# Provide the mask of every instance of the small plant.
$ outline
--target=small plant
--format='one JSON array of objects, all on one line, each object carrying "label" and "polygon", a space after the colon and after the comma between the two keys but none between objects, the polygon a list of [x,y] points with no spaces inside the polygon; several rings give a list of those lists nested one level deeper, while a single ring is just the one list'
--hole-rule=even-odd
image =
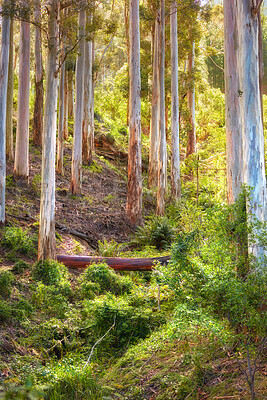
[{"label": "small plant", "polygon": [[11,317],[12,313],[12,309],[10,305],[7,302],[0,299],[0,323],[8,321]]},{"label": "small plant", "polygon": [[7,271],[4,271],[0,273],[0,295],[5,298],[9,297],[11,293],[12,287],[12,285],[14,281],[14,276],[11,272]]},{"label": "small plant", "polygon": [[19,227],[9,227],[4,230],[4,232],[1,244],[2,247],[11,250],[7,257],[13,260],[17,254],[25,254],[29,255],[35,253],[35,249],[34,244],[32,239],[29,235],[27,230],[23,230]]},{"label": "small plant", "polygon": [[33,270],[33,275],[36,280],[40,280],[41,281],[46,285],[60,285],[68,282],[68,271],[66,267],[62,264],[52,260],[46,260],[44,261],[39,261],[34,265]]},{"label": "small plant", "polygon": [[22,274],[26,271],[25,270],[29,269],[29,264],[28,264],[24,261],[22,260],[18,260],[20,261],[17,261],[14,265],[12,269],[13,274],[20,275],[18,274]]},{"label": "small plant", "polygon": [[163,250],[169,248],[175,236],[175,232],[170,220],[165,217],[154,217],[152,220],[152,218],[142,227],[138,227],[133,243],[135,243],[143,246],[144,245],[155,246],[159,250]]},{"label": "small plant", "polygon": [[111,241],[107,241],[105,238],[103,242],[102,242],[99,240],[98,242],[99,254],[104,257],[117,257],[122,250],[125,246],[124,244],[119,244],[115,241],[112,239]]}]

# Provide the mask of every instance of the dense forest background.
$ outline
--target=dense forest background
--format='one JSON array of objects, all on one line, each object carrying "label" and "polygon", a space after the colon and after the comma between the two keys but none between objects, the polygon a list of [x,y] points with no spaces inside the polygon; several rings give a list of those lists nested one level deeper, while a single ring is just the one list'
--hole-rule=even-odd
[{"label": "dense forest background", "polygon": [[[139,101],[133,94],[132,49],[132,1],[2,1],[1,46],[0,117],[0,148],[0,399],[102,400],[107,399],[144,400],[265,399],[267,394],[266,375],[266,311],[267,299],[266,224],[251,211],[250,200],[254,195],[253,187],[242,184],[234,202],[229,200],[229,156],[227,149],[225,63],[224,11],[222,1],[177,1],[177,11],[172,2],[142,0],[139,6],[140,50],[140,137],[132,147],[132,127],[133,104]],[[173,14],[177,20],[178,78],[178,113],[179,171],[173,187],[173,54],[171,20]],[[264,143],[267,138],[267,22],[262,4],[261,19],[264,75],[262,104]],[[157,140],[151,138],[154,125],[158,133],[163,125],[166,150],[166,173],[162,180],[153,174],[153,156],[160,154],[160,147],[151,147]],[[122,259],[129,265],[136,260],[156,259],[146,271],[115,272],[109,265],[111,259]],[[101,261],[82,268],[69,267],[59,262],[63,255],[72,260],[87,256],[100,257]],[[140,164],[129,154],[140,145]],[[159,97],[164,100],[164,107],[153,108]],[[164,12],[165,32],[162,37],[162,19],[159,6]],[[236,99],[246,98],[240,89]],[[164,45],[164,58],[159,50]],[[163,197],[158,198],[163,186]],[[6,96],[3,88],[6,78]],[[266,155],[266,145],[261,150]]]}]

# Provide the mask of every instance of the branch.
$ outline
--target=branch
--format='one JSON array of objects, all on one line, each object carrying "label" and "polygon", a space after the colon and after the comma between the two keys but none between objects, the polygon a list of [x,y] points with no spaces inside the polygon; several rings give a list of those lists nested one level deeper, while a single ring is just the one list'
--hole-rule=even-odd
[{"label": "branch", "polygon": [[104,50],[104,51],[101,57],[100,61],[96,70],[95,79],[95,83],[97,80],[98,76],[98,72],[102,63],[104,57],[106,52],[111,45],[113,41],[114,37],[115,36],[113,36],[110,41],[109,43]]},{"label": "branch", "polygon": [[212,58],[211,56],[208,56],[210,60],[214,63],[214,65],[224,72],[224,68],[220,67]]},{"label": "branch", "polygon": [[89,356],[88,359],[83,368],[83,372],[88,364],[89,364],[94,351],[94,350],[98,343],[100,343],[107,335],[115,326],[116,314],[114,317],[114,322],[113,324],[108,330],[101,338],[96,341],[92,348]]},{"label": "branch", "polygon": [[75,49],[80,42],[81,40],[85,38],[85,35],[84,35],[82,36],[81,36],[77,42],[72,46],[70,50],[66,51],[64,56],[62,60],[59,64],[57,72],[57,74],[65,61],[68,55],[69,54]]},{"label": "branch", "polygon": [[252,9],[252,16],[255,17],[256,17],[260,10],[260,8],[263,2],[263,0],[259,0],[258,4],[254,7]]}]

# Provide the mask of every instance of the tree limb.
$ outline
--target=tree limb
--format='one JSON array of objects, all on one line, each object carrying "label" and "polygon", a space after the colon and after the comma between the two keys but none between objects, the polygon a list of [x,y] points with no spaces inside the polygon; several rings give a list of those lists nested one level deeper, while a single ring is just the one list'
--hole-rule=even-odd
[{"label": "tree limb", "polygon": [[258,4],[254,7],[252,9],[252,16],[255,17],[256,17],[260,10],[260,8],[263,2],[263,0],[259,0]]}]

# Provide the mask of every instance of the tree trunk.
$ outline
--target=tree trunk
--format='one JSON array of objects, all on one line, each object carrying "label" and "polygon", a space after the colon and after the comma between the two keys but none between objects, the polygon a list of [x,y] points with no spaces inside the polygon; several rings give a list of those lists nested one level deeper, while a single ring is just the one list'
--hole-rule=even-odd
[{"label": "tree trunk", "polygon": [[149,173],[148,184],[150,188],[157,187],[158,179],[158,158],[159,136],[159,74],[158,64],[159,62],[158,58],[159,52],[159,12],[157,12],[157,16],[155,22],[155,28],[154,43],[153,47],[154,51],[153,58],[152,96],[151,109],[150,136],[149,159]]},{"label": "tree trunk", "polygon": [[73,80],[74,74],[73,70],[69,69],[68,72],[68,117],[72,119],[74,116],[74,103],[73,86]]},{"label": "tree trunk", "polygon": [[165,89],[164,78],[165,56],[165,0],[161,0],[160,5],[160,29],[159,52],[159,74],[160,90],[159,123],[159,137],[158,170],[158,183],[157,206],[157,215],[163,215],[165,210],[165,196],[166,190],[167,168],[167,155],[166,142],[165,119]]},{"label": "tree trunk", "polygon": [[238,68],[238,36],[236,16],[236,11],[233,5],[233,0],[224,0],[224,35],[225,33],[224,41],[225,63],[224,67],[225,73],[225,109],[226,131],[226,151],[227,183],[227,193],[228,203],[234,203],[241,191],[242,181],[243,157],[242,148],[241,125],[240,94],[240,86]]},{"label": "tree trunk", "polygon": [[6,139],[5,141],[6,133],[6,117],[7,95],[8,74],[9,54],[10,28],[10,19],[5,16],[2,16],[2,25],[1,48],[0,71],[1,80],[0,78],[0,223],[1,225],[5,223],[5,190],[6,168]]},{"label": "tree trunk", "polygon": [[94,144],[94,131],[92,117],[92,112],[93,90],[93,78],[92,74],[93,58],[93,45],[92,41],[86,41],[85,46],[85,57],[84,80],[84,112],[82,128],[83,126],[83,160],[86,164],[90,165],[92,162],[92,155]]},{"label": "tree trunk", "polygon": [[46,86],[44,116],[44,134],[42,158],[42,178],[41,191],[40,214],[38,254],[38,259],[56,259],[55,226],[55,161],[56,141],[57,101],[57,73],[58,29],[57,23],[59,11],[59,0],[52,0],[47,6],[48,12],[48,36],[47,59]]},{"label": "tree trunk", "polygon": [[40,0],[35,0],[35,13],[34,11],[35,27],[35,94],[34,117],[34,135],[33,139],[35,144],[40,146],[42,145],[43,125],[43,73],[42,50],[42,43],[40,23],[41,23],[41,5]]},{"label": "tree trunk", "polygon": [[75,105],[74,137],[73,140],[72,163],[72,169],[71,184],[70,189],[74,195],[80,195],[82,191],[82,126],[83,118],[84,84],[84,64],[85,42],[84,38],[85,34],[86,14],[85,10],[81,10],[79,13],[79,38],[81,39],[79,45],[79,54],[77,58],[76,71]]},{"label": "tree trunk", "polygon": [[[259,71],[259,21],[258,17],[252,17],[251,2],[247,0],[242,2],[237,2],[237,21],[239,46],[238,59],[240,86],[240,98],[241,116],[242,148],[245,162],[243,162],[243,182],[251,189],[250,196],[247,197],[247,205],[248,217],[252,219],[255,217],[260,221],[264,221],[266,216],[266,186],[263,127],[261,107],[261,101]],[[263,249],[257,241],[254,245],[250,242],[249,251],[257,257],[263,254]]]},{"label": "tree trunk", "polygon": [[20,183],[24,184],[24,183],[28,184],[29,170],[29,100],[30,78],[30,23],[25,21],[21,21],[20,44],[19,76],[18,97],[17,125],[14,172],[15,177]]},{"label": "tree trunk", "polygon": [[68,72],[66,68],[65,68],[64,87],[64,129],[63,134],[64,140],[68,141]]},{"label": "tree trunk", "polygon": [[[58,143],[57,152],[57,172],[62,175],[64,174],[63,169],[63,163],[64,141],[64,130],[65,107],[64,109],[65,104],[64,100],[65,96],[65,61],[64,61],[61,66],[60,72],[59,95],[59,105],[58,128],[58,134],[57,145]],[[63,60],[64,56],[64,52],[63,45],[62,43],[61,53],[61,57]]]},{"label": "tree trunk", "polygon": [[[192,76],[191,84],[191,88],[188,92],[188,98],[189,116],[189,120],[191,129],[188,133],[188,141],[187,145],[186,158],[190,155],[194,153],[196,153],[196,141],[195,120],[195,90],[194,77]],[[195,44],[193,41],[192,45],[192,49],[189,55],[188,62],[188,72],[193,76],[194,70],[195,46]]]},{"label": "tree trunk", "polygon": [[141,157],[141,87],[140,64],[140,43],[139,20],[139,0],[130,0],[129,7],[129,47],[130,45],[129,64],[130,90],[129,97],[129,138],[128,161],[128,187],[126,209],[126,214],[130,221],[135,224],[140,222],[142,214],[142,180]]},{"label": "tree trunk", "polygon": [[10,30],[9,55],[8,78],[7,94],[6,123],[6,157],[12,160],[14,159],[13,131],[13,98],[14,76],[14,65],[13,61],[14,53],[14,44],[13,40],[14,26],[14,21],[11,17],[10,22]]},{"label": "tree trunk", "polygon": [[180,171],[179,141],[179,105],[178,82],[178,52],[177,29],[177,3],[178,2],[174,1],[171,7],[170,27],[171,33],[171,111],[171,150],[172,148],[171,157],[171,188],[172,200],[176,203],[181,196]]}]

